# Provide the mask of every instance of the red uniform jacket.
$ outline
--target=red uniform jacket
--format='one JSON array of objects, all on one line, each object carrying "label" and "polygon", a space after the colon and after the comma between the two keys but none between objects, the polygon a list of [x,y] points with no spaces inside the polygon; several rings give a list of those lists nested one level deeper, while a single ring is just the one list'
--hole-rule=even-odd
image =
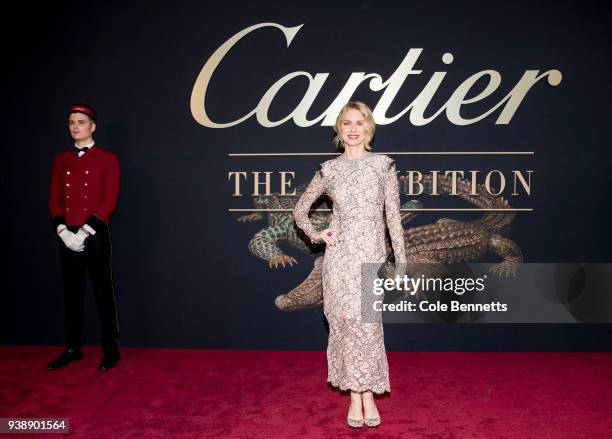
[{"label": "red uniform jacket", "polygon": [[117,155],[98,146],[94,145],[90,150],[80,157],[72,150],[58,154],[54,157],[52,169],[49,196],[49,210],[55,226],[63,223],[69,225],[82,225],[87,223],[95,229],[95,224],[101,221],[108,224],[111,215],[117,206],[120,184],[120,169]]}]

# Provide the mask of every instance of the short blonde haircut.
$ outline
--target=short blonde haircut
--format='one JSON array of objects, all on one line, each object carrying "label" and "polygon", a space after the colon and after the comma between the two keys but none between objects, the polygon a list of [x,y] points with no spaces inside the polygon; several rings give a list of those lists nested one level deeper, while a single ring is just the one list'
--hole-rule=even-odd
[{"label": "short blonde haircut", "polygon": [[340,131],[340,125],[345,114],[348,110],[353,109],[360,111],[365,121],[365,129],[366,133],[365,138],[365,149],[368,150],[372,149],[371,143],[374,136],[376,127],[374,118],[371,110],[366,104],[360,101],[350,101],[345,105],[343,106],[338,115],[335,123],[334,130],[336,134],[333,141],[337,148],[341,148],[342,138]]}]

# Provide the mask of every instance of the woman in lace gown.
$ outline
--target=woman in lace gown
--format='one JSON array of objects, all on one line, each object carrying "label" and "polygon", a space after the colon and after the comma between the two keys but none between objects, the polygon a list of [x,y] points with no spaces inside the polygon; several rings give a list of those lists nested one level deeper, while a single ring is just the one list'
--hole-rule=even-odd
[{"label": "woman in lace gown", "polygon": [[[352,392],[348,415],[348,425],[359,428],[364,424],[373,427],[381,423],[372,392],[379,394],[390,391],[389,373],[384,341],[382,320],[375,323],[361,323],[361,263],[383,263],[386,259],[385,222],[389,229],[396,263],[406,263],[406,258],[400,214],[399,190],[394,159],[370,152],[375,126],[371,110],[362,102],[349,102],[341,111],[336,121],[335,130],[338,134],[335,139],[337,145],[344,148],[344,152],[336,158],[322,163],[296,205],[293,212],[296,225],[314,242],[324,242],[326,247],[322,269],[323,284],[324,314],[328,321],[330,330],[327,350],[328,380],[332,385]],[[333,202],[333,213],[329,228],[318,232],[307,216],[311,206],[325,192]]]}]

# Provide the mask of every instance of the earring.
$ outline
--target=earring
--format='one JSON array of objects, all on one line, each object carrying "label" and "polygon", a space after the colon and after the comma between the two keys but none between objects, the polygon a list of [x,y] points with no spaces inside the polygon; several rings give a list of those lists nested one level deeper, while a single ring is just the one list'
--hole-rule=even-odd
[{"label": "earring", "polygon": [[344,148],[344,143],[343,139],[339,139],[338,144],[338,148]]}]

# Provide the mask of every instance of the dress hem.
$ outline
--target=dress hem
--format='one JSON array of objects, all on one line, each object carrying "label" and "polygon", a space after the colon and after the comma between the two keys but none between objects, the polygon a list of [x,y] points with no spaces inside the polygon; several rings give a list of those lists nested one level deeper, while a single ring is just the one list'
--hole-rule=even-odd
[{"label": "dress hem", "polygon": [[344,386],[337,384],[334,383],[329,379],[326,381],[334,387],[337,388],[342,391],[346,391],[349,390],[358,393],[363,393],[369,391],[378,395],[381,395],[386,393],[390,393],[390,388],[385,388],[385,389],[381,391],[375,390],[371,388],[365,388],[361,387],[357,388],[356,389],[351,386]]}]

